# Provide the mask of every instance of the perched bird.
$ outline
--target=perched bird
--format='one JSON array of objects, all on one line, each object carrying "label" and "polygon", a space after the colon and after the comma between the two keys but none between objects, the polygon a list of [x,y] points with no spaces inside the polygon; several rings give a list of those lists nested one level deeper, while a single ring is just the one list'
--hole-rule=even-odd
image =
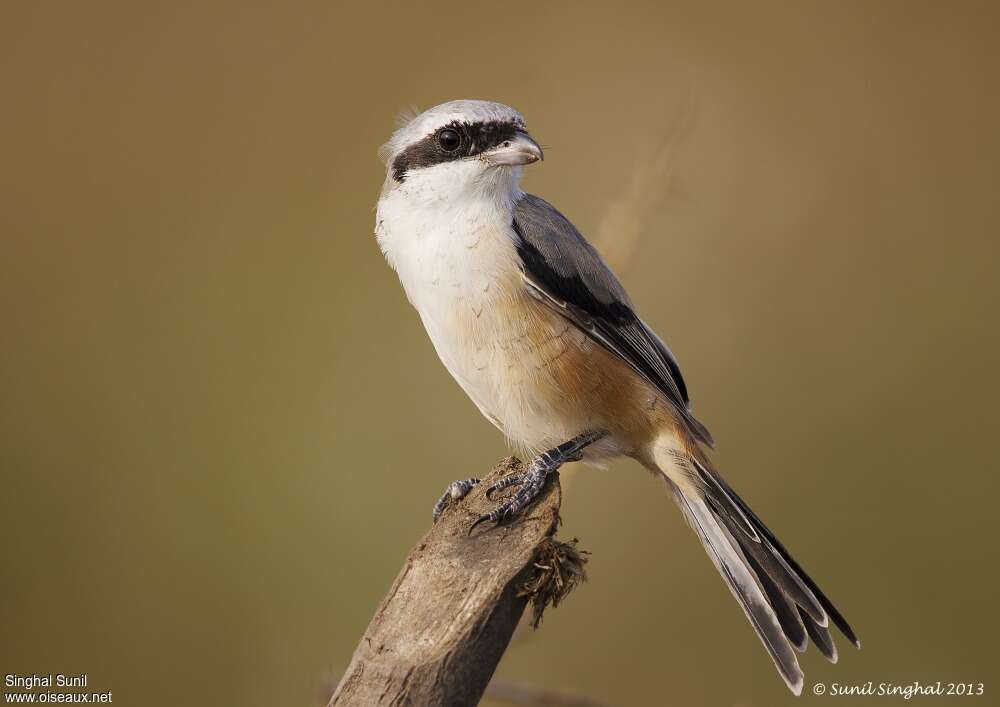
[{"label": "perched bird", "polygon": [[[479,409],[513,443],[534,455],[523,474],[505,477],[489,490],[518,486],[512,497],[474,523],[497,522],[518,514],[541,491],[547,475],[571,459],[598,462],[623,455],[635,459],[665,481],[708,554],[746,614],[789,688],[799,695],[804,681],[796,656],[811,639],[830,661],[838,659],[829,626],[831,620],[854,645],[860,643],[845,619],[752,510],[715,470],[705,451],[714,444],[710,432],[693,415],[686,386],[673,353],[637,314],[623,286],[569,220],[542,198],[522,192],[519,186],[523,166],[543,159],[543,149],[530,137],[521,114],[504,104],[463,99],[438,105],[404,122],[379,152],[388,169],[377,207],[375,236],[419,315],[442,362]],[[449,500],[466,494],[479,480],[474,478],[453,482],[434,508],[435,520]]]}]

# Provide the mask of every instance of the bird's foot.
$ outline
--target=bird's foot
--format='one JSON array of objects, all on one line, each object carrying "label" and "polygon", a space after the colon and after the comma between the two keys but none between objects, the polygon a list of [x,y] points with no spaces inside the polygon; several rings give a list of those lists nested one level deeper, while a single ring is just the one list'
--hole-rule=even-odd
[{"label": "bird's foot", "polygon": [[487,498],[491,498],[493,493],[514,486],[520,487],[514,495],[491,512],[480,516],[469,529],[469,533],[480,524],[486,522],[498,523],[516,516],[539,495],[543,488],[548,475],[558,470],[564,463],[581,459],[584,448],[604,436],[604,433],[586,433],[539,455],[532,460],[524,472],[506,476],[490,486],[486,493]]},{"label": "bird's foot", "polygon": [[447,506],[450,500],[457,500],[462,498],[470,492],[472,488],[480,482],[479,478],[472,477],[464,480],[457,480],[451,483],[433,507],[433,521],[436,522],[443,511]]},{"label": "bird's foot", "polygon": [[502,477],[500,480],[493,484],[486,490],[485,495],[488,500],[492,500],[493,494],[513,486],[520,485],[524,479],[527,472],[518,472]]},{"label": "bird's foot", "polygon": [[538,496],[544,486],[548,474],[556,470],[558,466],[553,467],[542,462],[540,457],[536,457],[529,465],[528,469],[521,473],[509,475],[492,485],[486,492],[488,498],[497,491],[516,485],[520,487],[515,494],[492,511],[479,517],[469,528],[469,533],[483,522],[499,522],[516,516],[533,500]]}]

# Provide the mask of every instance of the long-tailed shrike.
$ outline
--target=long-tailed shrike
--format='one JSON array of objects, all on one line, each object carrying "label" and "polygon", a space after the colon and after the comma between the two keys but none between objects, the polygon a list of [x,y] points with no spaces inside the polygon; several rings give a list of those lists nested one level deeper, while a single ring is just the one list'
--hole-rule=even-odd
[{"label": "long-tailed shrike", "polygon": [[[529,136],[520,113],[499,103],[465,100],[441,104],[413,118],[395,132],[380,153],[388,168],[377,209],[376,238],[418,313],[442,362],[483,414],[514,443],[534,455],[523,475],[507,476],[493,488],[518,487],[513,497],[474,523],[502,521],[517,514],[539,493],[547,475],[569,460],[599,461],[623,455],[633,458],[663,478],[791,690],[799,695],[804,681],[796,656],[811,639],[830,661],[838,657],[828,626],[831,620],[853,644],[860,645],[849,624],[771,532],[714,468],[705,451],[714,444],[708,429],[692,414],[687,390],[676,359],[659,337],[640,319],[622,285],[571,222],[545,200],[519,190],[522,166],[543,159],[542,148]],[[474,478],[453,483],[435,507],[435,519],[451,498],[459,498],[479,481]]]}]

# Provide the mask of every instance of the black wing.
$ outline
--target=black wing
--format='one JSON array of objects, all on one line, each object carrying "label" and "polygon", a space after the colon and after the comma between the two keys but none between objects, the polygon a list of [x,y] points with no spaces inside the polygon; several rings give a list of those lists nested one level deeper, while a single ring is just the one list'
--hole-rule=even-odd
[{"label": "black wing", "polygon": [[626,363],[666,396],[686,422],[697,439],[710,446],[714,444],[711,434],[690,412],[688,393],[676,360],[668,348],[634,312],[627,293],[596,251],[561,213],[541,198],[526,194],[514,207],[513,227],[519,238],[517,245],[526,281],[533,294]]}]

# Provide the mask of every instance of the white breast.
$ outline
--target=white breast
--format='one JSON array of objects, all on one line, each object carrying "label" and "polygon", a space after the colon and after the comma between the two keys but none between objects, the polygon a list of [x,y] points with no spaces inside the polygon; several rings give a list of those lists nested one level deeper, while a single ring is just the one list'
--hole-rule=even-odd
[{"label": "white breast", "polygon": [[418,312],[438,354],[447,369],[486,416],[506,432],[504,421],[517,416],[512,409],[519,393],[508,389],[510,380],[503,372],[510,367],[510,342],[518,333],[511,330],[509,307],[514,289],[522,286],[511,221],[510,206],[487,199],[464,198],[438,201],[409,198],[404,188],[387,191],[379,201],[376,222],[376,237],[391,266],[397,271],[408,298]]}]

